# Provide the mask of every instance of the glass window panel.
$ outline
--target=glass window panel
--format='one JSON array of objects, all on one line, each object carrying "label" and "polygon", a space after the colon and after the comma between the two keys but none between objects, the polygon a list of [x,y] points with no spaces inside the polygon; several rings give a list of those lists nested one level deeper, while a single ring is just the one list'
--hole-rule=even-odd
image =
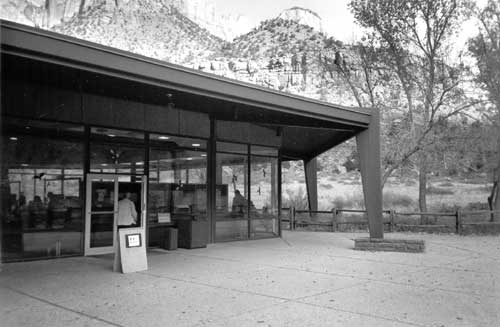
[{"label": "glass window panel", "polygon": [[119,143],[107,143],[101,144],[92,142],[90,148],[90,164],[91,172],[99,172],[127,174],[138,174],[140,175],[144,173],[144,159],[145,151],[143,146],[129,146]]},{"label": "glass window panel", "polygon": [[247,155],[221,153],[217,153],[216,182],[216,241],[243,239],[248,239],[248,197],[247,193],[248,185],[248,164]]},{"label": "glass window panel", "polygon": [[91,134],[93,138],[100,138],[108,140],[119,141],[124,140],[126,141],[132,139],[138,141],[144,141],[144,133],[135,131],[123,130],[107,128],[97,127],[91,127]]},{"label": "glass window panel", "polygon": [[277,217],[265,217],[267,218],[259,219],[253,218],[250,220],[251,230],[251,238],[255,239],[273,237],[278,235],[278,221]]},{"label": "glass window panel", "polygon": [[167,135],[159,134],[150,134],[150,145],[153,147],[157,147],[163,149],[173,149],[184,148],[194,150],[201,150],[206,151],[207,144],[206,140],[194,138],[183,137]]},{"label": "glass window panel", "polygon": [[90,248],[98,247],[113,246],[113,231],[114,213],[104,213],[102,214],[92,214],[91,217],[90,240]]},{"label": "glass window panel", "polygon": [[127,174],[133,174],[142,175],[144,172],[145,150],[144,145],[144,133],[141,132],[115,129],[96,127],[91,127],[91,134],[90,157],[90,168],[91,172],[104,173]]},{"label": "glass window panel", "polygon": [[2,256],[5,261],[27,258],[39,258],[82,253],[83,219],[83,194],[82,190],[84,153],[83,140],[83,127],[76,125],[35,121],[5,119],[2,123],[2,142],[1,165],[2,187],[1,194],[3,203],[9,203],[1,211],[3,241]]},{"label": "glass window panel", "polygon": [[156,223],[170,222],[186,214],[194,216],[198,219],[207,219],[207,165],[206,140],[178,137],[155,134],[150,134],[151,145],[149,159],[148,222]]},{"label": "glass window panel", "polygon": [[246,144],[231,143],[223,142],[217,142],[217,151],[220,152],[225,152],[234,153],[245,154],[245,156],[248,152],[248,145]]},{"label": "glass window panel", "polygon": [[278,149],[270,147],[268,147],[252,145],[251,148],[251,154],[253,155],[266,156],[270,156],[277,157],[278,155]]},{"label": "glass window panel", "polygon": [[251,222],[251,226],[250,230],[252,238],[267,237],[277,235],[276,223],[278,216],[277,170],[277,158],[251,156],[251,179],[250,186],[251,192],[250,196],[251,202],[250,210]]}]

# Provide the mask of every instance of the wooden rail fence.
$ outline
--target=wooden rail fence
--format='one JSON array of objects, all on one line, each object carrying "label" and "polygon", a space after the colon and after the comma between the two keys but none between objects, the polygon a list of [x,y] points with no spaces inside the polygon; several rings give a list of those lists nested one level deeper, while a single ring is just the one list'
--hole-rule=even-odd
[{"label": "wooden rail fence", "polygon": [[[403,227],[410,228],[414,227],[425,228],[451,228],[458,234],[462,233],[464,226],[475,225],[500,224],[492,221],[495,214],[500,214],[500,211],[491,211],[487,210],[475,211],[467,211],[457,210],[453,212],[397,212],[394,210],[383,210],[383,214],[389,217],[383,220],[383,224],[388,226],[389,233],[394,231],[396,227]],[[289,222],[289,230],[294,230],[298,227],[315,226],[323,226],[328,228],[333,232],[337,231],[340,225],[346,224],[353,225],[367,225],[367,221],[354,220],[350,221],[339,221],[338,217],[342,213],[355,213],[366,214],[366,210],[350,209],[333,209],[329,211],[319,210],[299,210],[293,208],[282,208],[282,212],[289,212],[288,217],[283,216],[280,222]],[[453,217],[454,224],[430,224],[426,223],[430,217],[435,217],[437,222],[437,217]],[[488,215],[493,218],[486,222],[470,222],[464,221],[464,216],[473,216],[475,215]],[[420,224],[407,224],[397,222],[397,217],[405,217],[420,216]],[[319,221],[313,218],[318,215],[330,215],[331,219],[328,221]],[[299,217],[305,214],[312,219],[306,219]]]}]

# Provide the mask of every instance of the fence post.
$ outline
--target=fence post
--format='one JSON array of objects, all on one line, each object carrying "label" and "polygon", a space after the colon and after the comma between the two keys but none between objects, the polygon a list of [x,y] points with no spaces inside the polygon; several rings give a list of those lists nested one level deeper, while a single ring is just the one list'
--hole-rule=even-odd
[{"label": "fence post", "polygon": [[457,234],[461,234],[462,232],[462,214],[461,209],[457,209],[456,214],[456,232]]},{"label": "fence post", "polygon": [[390,217],[389,232],[393,232],[394,228],[395,211],[394,210],[390,210],[389,213]]},{"label": "fence post", "polygon": [[336,215],[336,208],[333,208],[332,211],[332,232],[335,232],[337,228],[336,223],[337,218]]},{"label": "fence post", "polygon": [[290,230],[295,230],[295,207],[291,207],[290,210]]}]

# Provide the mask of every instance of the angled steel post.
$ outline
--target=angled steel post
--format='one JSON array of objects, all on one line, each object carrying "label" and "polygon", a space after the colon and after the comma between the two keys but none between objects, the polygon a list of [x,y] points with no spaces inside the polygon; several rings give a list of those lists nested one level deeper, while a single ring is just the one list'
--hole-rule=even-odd
[{"label": "angled steel post", "polygon": [[314,158],[309,160],[304,160],[304,165],[307,193],[309,208],[309,210],[314,211],[318,211],[318,204],[317,181],[317,160],[318,159]]},{"label": "angled steel post", "polygon": [[373,109],[370,123],[368,129],[363,131],[356,135],[357,146],[359,158],[359,162],[362,180],[365,205],[367,212],[370,238],[383,238],[382,202],[381,174],[380,153],[380,118],[378,109]]}]

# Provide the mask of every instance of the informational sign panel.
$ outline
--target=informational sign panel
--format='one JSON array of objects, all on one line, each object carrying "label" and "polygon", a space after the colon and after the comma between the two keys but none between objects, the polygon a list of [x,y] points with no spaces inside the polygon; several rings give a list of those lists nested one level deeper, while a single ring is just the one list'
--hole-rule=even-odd
[{"label": "informational sign panel", "polygon": [[144,228],[120,228],[118,231],[118,240],[115,254],[114,267],[114,271],[125,273],[128,273],[147,270],[148,268],[146,250],[145,241],[145,232]]},{"label": "informational sign panel", "polygon": [[161,223],[170,223],[171,221],[171,214],[169,213],[158,213],[158,222]]},{"label": "informational sign panel", "polygon": [[141,234],[139,233],[135,233],[137,234],[127,234],[125,235],[126,245],[127,248],[137,247],[141,247]]}]

